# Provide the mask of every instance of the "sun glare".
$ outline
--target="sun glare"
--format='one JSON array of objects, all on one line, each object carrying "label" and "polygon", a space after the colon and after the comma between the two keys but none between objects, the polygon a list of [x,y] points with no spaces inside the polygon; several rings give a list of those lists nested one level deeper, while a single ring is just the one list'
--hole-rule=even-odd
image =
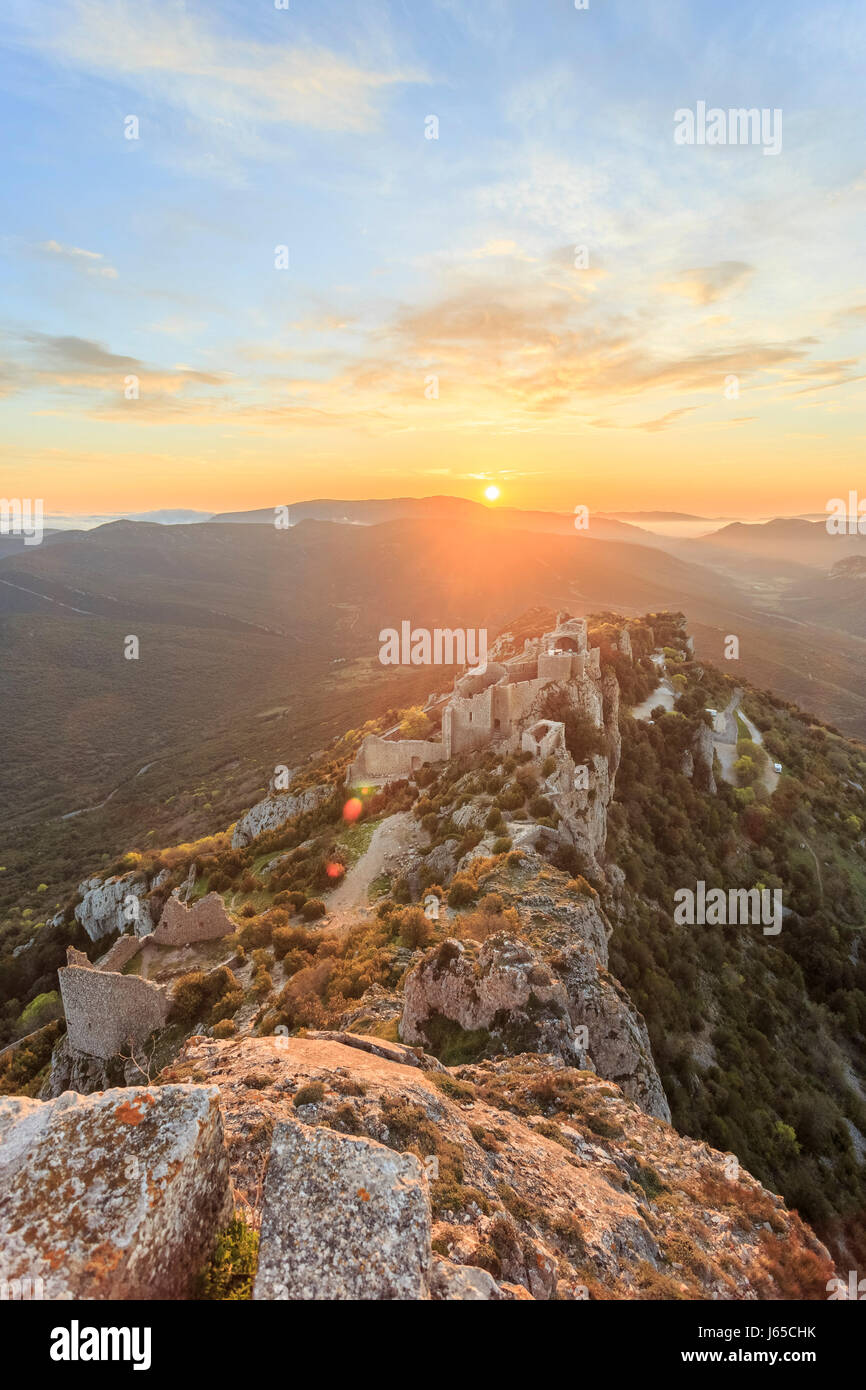
[{"label": "sun glare", "polygon": [[485,496],[488,501],[493,502],[499,498],[500,494],[500,489],[494,485],[489,485],[485,491]]}]

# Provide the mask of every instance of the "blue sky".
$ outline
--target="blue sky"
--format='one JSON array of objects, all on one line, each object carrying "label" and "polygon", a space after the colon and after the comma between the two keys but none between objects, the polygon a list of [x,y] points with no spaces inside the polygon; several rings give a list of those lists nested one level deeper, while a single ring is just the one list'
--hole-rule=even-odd
[{"label": "blue sky", "polygon": [[[0,449],[2,493],[45,496],[48,510],[255,506],[304,496],[475,491],[494,477],[514,502],[750,511],[821,510],[825,492],[854,486],[863,443],[866,187],[863,84],[866,8],[857,4],[591,2],[587,12],[564,0],[403,3],[237,3],[8,0],[0,26],[4,143],[0,378],[5,442]],[[784,138],[778,158],[755,147],[676,148],[673,112],[703,100],[711,106],[781,108]],[[274,246],[289,246],[289,270],[274,269]],[[589,269],[574,269],[575,245],[589,247]],[[128,375],[139,378],[139,400],[123,398]],[[140,139],[123,138],[127,116],[138,117]],[[427,116],[438,116],[439,140],[424,139]],[[431,374],[439,378],[438,400],[423,394]],[[736,375],[736,399],[722,388]]]}]

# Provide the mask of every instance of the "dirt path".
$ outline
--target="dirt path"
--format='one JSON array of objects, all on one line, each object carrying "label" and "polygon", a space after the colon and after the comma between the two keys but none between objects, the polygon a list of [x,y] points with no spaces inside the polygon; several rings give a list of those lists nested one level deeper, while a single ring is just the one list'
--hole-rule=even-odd
[{"label": "dirt path", "polygon": [[420,846],[423,836],[417,821],[411,812],[401,812],[387,818],[377,827],[365,852],[348,871],[342,881],[327,900],[328,914],[332,917],[350,913],[359,914],[369,910],[369,887],[386,870],[388,863],[404,852]]},{"label": "dirt path", "polygon": [[812,856],[815,864],[817,879],[822,902],[824,899],[824,888],[820,864],[817,854],[810,844],[806,841],[803,841],[804,846]]}]

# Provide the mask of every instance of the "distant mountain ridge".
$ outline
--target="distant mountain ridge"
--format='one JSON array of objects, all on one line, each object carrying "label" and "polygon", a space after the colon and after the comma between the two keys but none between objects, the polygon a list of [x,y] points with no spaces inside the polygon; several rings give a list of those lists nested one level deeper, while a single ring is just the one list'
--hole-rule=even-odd
[{"label": "distant mountain ridge", "polygon": [[[644,545],[662,542],[645,531],[600,512],[590,512],[588,529],[577,530],[574,514],[486,505],[464,498],[443,495],[421,498],[359,499],[315,499],[286,505],[290,528],[306,520],[366,526],[401,520],[461,520],[499,527],[507,527],[598,539],[628,540]],[[274,507],[214,514],[211,519],[216,523],[273,525],[279,509]]]}]

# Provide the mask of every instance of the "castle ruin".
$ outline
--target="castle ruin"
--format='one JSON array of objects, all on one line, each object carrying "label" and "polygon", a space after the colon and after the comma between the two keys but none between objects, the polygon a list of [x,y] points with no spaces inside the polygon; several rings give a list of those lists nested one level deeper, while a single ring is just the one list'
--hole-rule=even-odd
[{"label": "castle ruin", "polygon": [[526,749],[525,728],[537,710],[540,696],[552,686],[575,683],[583,685],[589,714],[599,728],[603,723],[603,707],[598,685],[601,676],[600,649],[587,647],[587,622],[559,614],[553,631],[535,639],[526,639],[522,653],[502,661],[490,660],[483,672],[470,670],[458,677],[443,711],[441,738],[433,740],[401,740],[373,735],[366,737],[348,774],[350,784],[387,781],[412,776],[426,763],[438,763],[500,741],[509,752]]},{"label": "castle ruin", "polygon": [[105,1060],[115,1056],[126,1046],[140,1044],[154,1031],[164,1026],[168,1016],[169,1002],[165,991],[159,986],[136,976],[101,970],[81,961],[82,954],[69,947],[67,965],[57,971],[67,1028],[68,1045],[77,1053]]}]

